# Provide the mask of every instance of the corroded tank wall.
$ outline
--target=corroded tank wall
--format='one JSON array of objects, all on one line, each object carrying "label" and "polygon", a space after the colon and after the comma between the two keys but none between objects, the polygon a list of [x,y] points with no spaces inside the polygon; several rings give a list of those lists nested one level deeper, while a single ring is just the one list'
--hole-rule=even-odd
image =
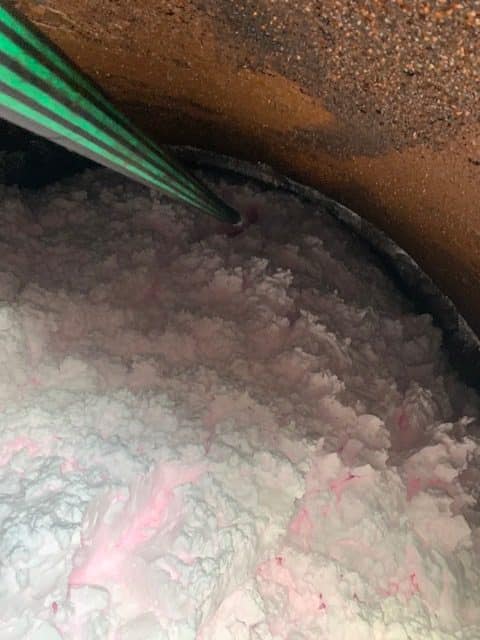
[{"label": "corroded tank wall", "polygon": [[292,178],[314,186],[357,211],[391,235],[453,299],[474,329],[480,332],[480,127],[477,116],[480,99],[480,10],[477,2],[407,1],[269,0],[54,0],[20,0],[14,4],[69,55],[86,72],[140,125],[165,143],[186,143],[253,160],[265,161]]}]

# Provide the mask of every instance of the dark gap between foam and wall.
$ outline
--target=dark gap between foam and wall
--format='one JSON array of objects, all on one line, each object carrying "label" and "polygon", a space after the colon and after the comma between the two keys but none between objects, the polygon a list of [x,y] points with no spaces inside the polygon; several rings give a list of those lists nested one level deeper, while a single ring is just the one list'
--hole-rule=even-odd
[{"label": "dark gap between foam and wall", "polygon": [[52,183],[72,176],[85,169],[97,167],[97,164],[23,129],[4,120],[0,119],[0,184],[13,185],[30,189],[37,189]]},{"label": "dark gap between foam and wall", "polygon": [[451,299],[446,296],[412,258],[389,237],[372,224],[351,210],[312,188],[308,187],[275,172],[271,167],[258,163],[254,164],[202,150],[185,147],[172,147],[172,151],[180,155],[182,160],[190,164],[192,168],[209,169],[218,176],[222,174],[243,180],[252,180],[263,187],[272,188],[296,195],[307,203],[319,205],[331,215],[342,225],[365,242],[397,288],[412,304],[414,311],[431,315],[435,326],[441,330],[443,339],[443,346],[451,365],[462,381],[480,393],[480,339],[460,314]]},{"label": "dark gap between foam and wall", "polygon": [[[328,212],[343,226],[366,242],[396,286],[412,303],[417,312],[430,314],[436,326],[442,330],[444,346],[450,361],[462,380],[480,392],[480,341],[460,315],[450,299],[445,296],[410,256],[403,251],[385,234],[350,210],[311,188],[300,184],[278,174],[264,165],[254,164],[192,148],[174,146],[173,151],[193,169],[202,168],[219,177],[229,177],[240,183],[253,181],[263,188],[276,189],[295,194],[306,202],[318,204]],[[34,190],[74,175],[85,170],[100,166],[95,163],[7,122],[0,120],[0,184],[13,185]]]}]

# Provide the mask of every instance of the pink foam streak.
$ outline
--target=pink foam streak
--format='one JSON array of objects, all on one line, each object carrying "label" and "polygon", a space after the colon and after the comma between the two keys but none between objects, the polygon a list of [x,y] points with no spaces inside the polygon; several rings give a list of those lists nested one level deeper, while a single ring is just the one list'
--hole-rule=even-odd
[{"label": "pink foam streak", "polygon": [[289,528],[291,534],[300,540],[304,548],[310,548],[312,541],[314,527],[308,509],[304,507],[302,507],[291,522]]},{"label": "pink foam streak", "polygon": [[[90,539],[87,545],[85,539],[80,550],[81,562],[72,569],[69,579],[70,586],[86,584],[102,584],[108,579],[127,580],[125,562],[136,550],[158,534],[166,534],[179,524],[181,513],[181,499],[175,494],[175,489],[179,486],[197,481],[204,469],[199,467],[183,468],[173,464],[166,464],[145,477],[141,477],[131,489],[130,496],[120,507],[118,494],[110,494],[96,505],[90,520],[94,523],[92,531],[86,537]],[[104,517],[113,507],[116,514],[112,517]]]},{"label": "pink foam streak", "polygon": [[336,497],[337,503],[340,503],[341,497],[347,486],[352,480],[360,478],[350,472],[345,477],[334,480],[329,483],[330,490],[334,493]]},{"label": "pink foam streak", "polygon": [[444,480],[438,478],[434,476],[427,478],[422,478],[418,476],[410,476],[407,481],[407,500],[410,501],[418,494],[428,488],[432,488],[444,490],[448,493],[448,489],[450,488],[450,484]]},{"label": "pink foam streak", "polygon": [[150,497],[149,501],[139,513],[135,514],[130,525],[119,538],[115,545],[116,548],[129,552],[134,550],[140,545],[144,543],[151,538],[155,531],[165,524],[168,517],[168,508],[172,502],[174,497],[174,493],[172,489],[160,489],[156,494]]},{"label": "pink foam streak", "polygon": [[62,474],[67,474],[81,469],[82,468],[77,459],[73,457],[66,458],[61,464],[60,467]]},{"label": "pink foam streak", "polygon": [[379,594],[383,597],[396,596],[404,599],[408,601],[415,595],[421,592],[422,571],[421,560],[417,550],[412,546],[408,546],[405,553],[405,560],[403,568],[400,570],[400,574],[389,579],[387,587],[379,590]]},{"label": "pink foam streak", "polygon": [[387,588],[379,590],[380,595],[384,597],[398,596],[404,598],[408,601],[417,593],[420,591],[416,572],[412,572],[402,580],[390,579]]},{"label": "pink foam streak", "polygon": [[0,466],[8,464],[14,454],[23,449],[26,449],[29,455],[32,456],[36,455],[40,449],[40,444],[26,436],[19,436],[4,443],[0,448]]},{"label": "pink foam streak", "polygon": [[314,591],[309,584],[297,576],[294,576],[291,571],[285,564],[284,558],[280,556],[268,560],[257,567],[257,575],[268,583],[272,583],[285,588],[288,594],[288,598],[291,608],[291,616],[298,619],[306,615],[311,615],[316,616],[325,611],[327,607],[322,594]]}]

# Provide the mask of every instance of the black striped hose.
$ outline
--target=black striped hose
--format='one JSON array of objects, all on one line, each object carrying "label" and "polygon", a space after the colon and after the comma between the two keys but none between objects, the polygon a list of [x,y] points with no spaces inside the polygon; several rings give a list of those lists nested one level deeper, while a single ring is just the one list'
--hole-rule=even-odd
[{"label": "black striped hose", "polygon": [[31,131],[150,187],[155,188],[225,222],[236,224],[242,222],[239,214],[183,168],[181,164],[133,125],[84,74],[79,71],[52,43],[3,2],[0,6],[0,117]]}]

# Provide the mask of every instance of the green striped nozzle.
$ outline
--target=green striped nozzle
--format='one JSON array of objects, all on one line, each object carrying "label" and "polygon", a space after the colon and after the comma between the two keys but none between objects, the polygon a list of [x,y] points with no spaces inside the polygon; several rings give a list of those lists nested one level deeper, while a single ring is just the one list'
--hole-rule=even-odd
[{"label": "green striped nozzle", "polygon": [[235,224],[242,222],[239,214],[189,173],[172,157],[133,125],[103,94],[86,76],[76,69],[58,49],[14,11],[1,3],[0,10],[0,116],[31,131],[146,185],[160,190],[171,196],[223,221]]}]

